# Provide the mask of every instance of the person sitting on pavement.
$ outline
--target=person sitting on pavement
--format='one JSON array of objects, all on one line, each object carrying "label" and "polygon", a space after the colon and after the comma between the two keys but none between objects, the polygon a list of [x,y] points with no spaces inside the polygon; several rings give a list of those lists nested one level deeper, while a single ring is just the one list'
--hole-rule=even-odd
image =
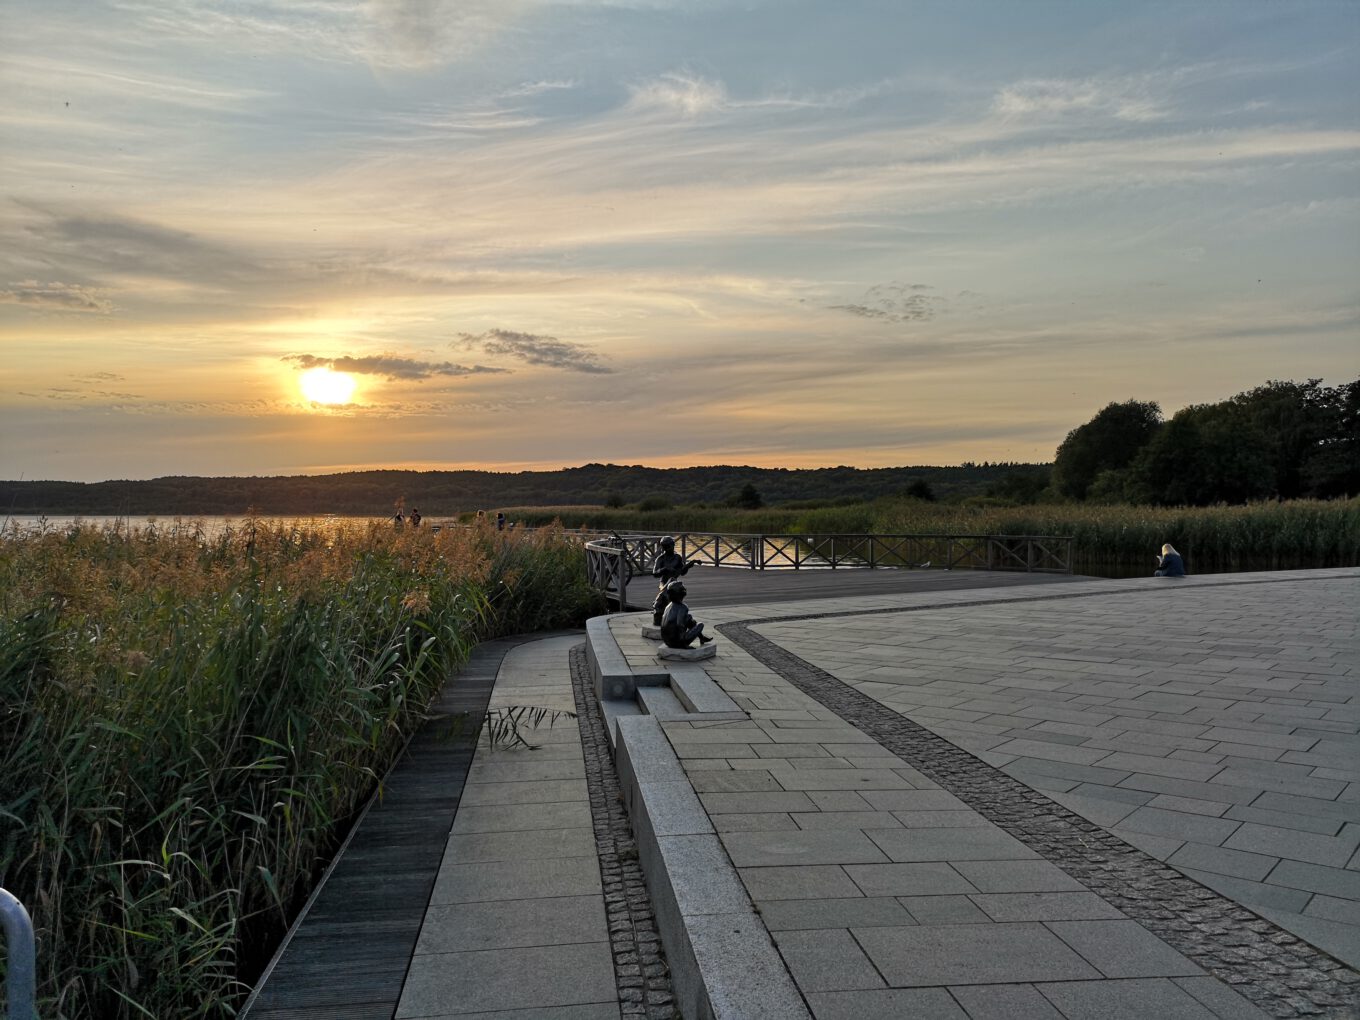
[{"label": "person sitting on pavement", "polygon": [[1153,576],[1160,577],[1186,577],[1185,565],[1181,556],[1170,543],[1163,544],[1161,554],[1158,558],[1158,567]]},{"label": "person sitting on pavement", "polygon": [[665,610],[664,617],[660,625],[662,638],[665,645],[672,648],[689,648],[696,637],[702,646],[715,639],[703,635],[704,625],[695,621],[684,601],[687,591],[682,581],[671,581],[667,588],[669,603]]},{"label": "person sitting on pavement", "polygon": [[659,580],[659,590],[653,605],[653,626],[660,626],[669,598],[667,591],[668,585],[686,574],[691,567],[699,565],[700,561],[696,560],[687,561],[679,554],[675,552],[675,538],[668,536],[660,540],[661,551],[653,560],[651,574]]}]

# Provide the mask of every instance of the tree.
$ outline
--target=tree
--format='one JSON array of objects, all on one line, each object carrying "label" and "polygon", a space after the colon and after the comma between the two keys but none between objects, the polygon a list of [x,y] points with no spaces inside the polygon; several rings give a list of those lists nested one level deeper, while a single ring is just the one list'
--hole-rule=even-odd
[{"label": "tree", "polygon": [[605,495],[603,503],[607,508],[622,508],[625,504],[624,498],[616,492],[611,491]]},{"label": "tree", "polygon": [[753,484],[748,482],[729,497],[728,502],[730,506],[746,509],[757,509],[763,506],[763,500]]},{"label": "tree", "polygon": [[1124,469],[1156,433],[1161,425],[1161,410],[1157,403],[1131,400],[1121,403],[1111,403],[1101,410],[1087,423],[1071,431],[1057,450],[1052,471],[1052,484],[1060,494],[1076,500],[1085,499],[1089,488],[1101,472]]},{"label": "tree", "polygon": [[1307,452],[1301,472],[1310,495],[1325,498],[1360,494],[1360,379],[1350,383],[1323,390],[1319,401],[1325,426],[1322,438]]},{"label": "tree", "polygon": [[1227,400],[1220,404],[1196,405],[1182,409],[1162,427],[1131,464],[1127,474],[1126,492],[1133,501],[1166,505],[1206,505],[1220,502],[1239,503],[1269,495],[1275,477],[1263,433],[1239,405]]},{"label": "tree", "polygon": [[928,483],[921,479],[915,479],[906,487],[905,494],[909,497],[918,499],[928,502],[934,502],[936,499],[935,495]]}]

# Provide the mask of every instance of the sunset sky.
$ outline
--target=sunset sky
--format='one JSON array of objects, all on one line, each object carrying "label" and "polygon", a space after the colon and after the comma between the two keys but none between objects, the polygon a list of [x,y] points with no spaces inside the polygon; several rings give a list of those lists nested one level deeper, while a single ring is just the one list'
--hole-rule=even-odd
[{"label": "sunset sky", "polygon": [[[1166,414],[1274,379],[1346,381],[1360,375],[1360,3],[835,0],[8,0],[0,15],[0,478],[94,480],[181,474],[295,474],[375,467],[515,469],[613,463],[876,466],[1049,459],[1065,434],[1110,400],[1158,400]],[[354,391],[300,388],[317,369],[348,375]]]}]

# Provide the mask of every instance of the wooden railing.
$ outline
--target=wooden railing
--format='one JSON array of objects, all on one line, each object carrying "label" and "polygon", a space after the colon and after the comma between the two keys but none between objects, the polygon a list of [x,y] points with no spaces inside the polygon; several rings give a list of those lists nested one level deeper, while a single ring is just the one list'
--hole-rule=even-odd
[{"label": "wooden railing", "polygon": [[[1072,573],[1073,538],[1066,536],[933,535],[812,534],[802,535],[683,532],[674,534],[677,552],[687,560],[698,560],[702,565],[760,570],[841,569],[974,569],[1058,573]],[[636,575],[649,576],[651,563],[660,550],[661,533],[615,533],[586,543],[588,576],[591,583],[625,605],[627,583]]]}]

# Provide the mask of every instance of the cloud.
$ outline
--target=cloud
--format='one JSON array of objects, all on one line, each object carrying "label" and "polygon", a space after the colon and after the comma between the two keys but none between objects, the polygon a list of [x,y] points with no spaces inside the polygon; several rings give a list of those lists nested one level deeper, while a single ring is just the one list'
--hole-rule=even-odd
[{"label": "cloud", "polygon": [[585,373],[606,374],[614,371],[600,363],[596,354],[583,345],[548,336],[494,329],[480,334],[460,333],[458,343],[465,348],[479,347],[487,353],[514,357],[527,363]]},{"label": "cloud", "polygon": [[629,104],[633,109],[644,110],[655,109],[677,113],[689,120],[702,114],[722,109],[729,105],[725,86],[721,83],[683,72],[672,72],[647,82],[633,86]]},{"label": "cloud", "polygon": [[834,310],[845,311],[858,316],[894,323],[929,321],[945,308],[947,302],[945,298],[929,294],[933,288],[923,284],[891,283],[869,287],[860,303],[842,304],[828,306]]},{"label": "cloud", "polygon": [[113,305],[101,291],[83,285],[58,282],[40,283],[34,279],[11,284],[8,289],[0,290],[0,304],[14,304],[50,311],[107,314],[113,310]]},{"label": "cloud", "polygon": [[1153,97],[1151,85],[1147,79],[1116,78],[1104,79],[1027,79],[1000,89],[994,100],[994,109],[1003,116],[1060,116],[1075,113],[1097,113],[1109,115],[1121,120],[1140,122],[1162,119],[1168,112],[1165,102]]},{"label": "cloud", "polygon": [[567,79],[563,80],[544,80],[523,82],[500,93],[500,98],[526,98],[549,92],[574,89],[578,86],[576,80]]},{"label": "cloud", "polygon": [[458,377],[485,374],[508,374],[508,369],[479,365],[470,366],[449,362],[430,362],[388,355],[356,357],[349,356],[333,357],[321,357],[308,354],[285,355],[281,360],[292,362],[300,369],[327,368],[344,373],[381,376],[391,380],[422,380],[439,376]]}]

